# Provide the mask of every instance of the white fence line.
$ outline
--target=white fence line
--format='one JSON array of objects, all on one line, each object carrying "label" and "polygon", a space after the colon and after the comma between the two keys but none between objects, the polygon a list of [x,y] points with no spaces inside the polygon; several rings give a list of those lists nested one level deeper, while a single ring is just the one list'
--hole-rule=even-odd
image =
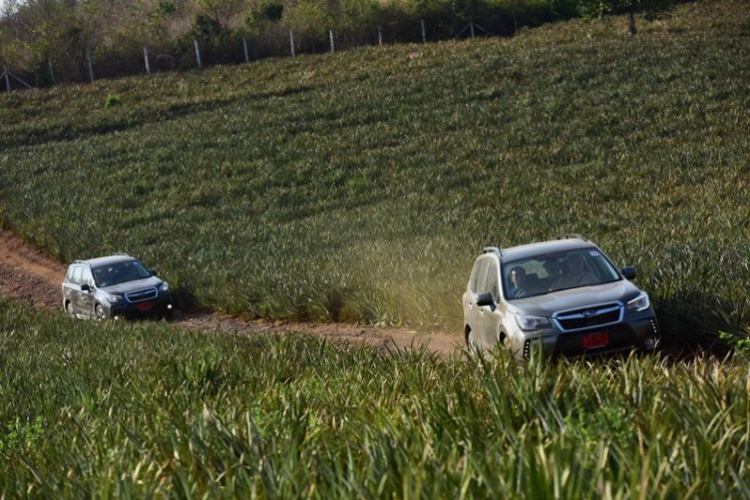
[{"label": "white fence line", "polygon": [[[477,30],[487,35],[493,35],[472,20],[459,31],[459,32],[456,38],[460,37],[468,31],[471,38],[475,38]],[[84,53],[89,82],[93,82],[95,78],[90,46]],[[194,37],[193,41],[196,67],[201,70],[205,64],[202,59],[201,48],[198,39]],[[11,77],[21,81],[25,87],[31,88],[31,86],[16,77],[6,70],[0,76],[0,81],[4,76],[6,92],[12,90],[10,84]],[[298,53],[297,41],[293,29],[289,29],[290,56],[296,57]],[[241,40],[242,52],[245,64],[251,61],[248,40],[243,36]],[[151,74],[151,67],[149,58],[148,45],[143,45],[143,61],[146,74]],[[421,42],[424,44],[428,43],[427,23],[424,19],[420,19],[420,28]],[[328,30],[330,50],[332,54],[336,52],[336,43],[334,30]],[[382,26],[377,26],[377,46],[384,46],[384,31]],[[48,59],[48,70],[51,83],[55,84],[55,76],[52,59]],[[164,70],[159,67],[157,56],[157,70]]]}]

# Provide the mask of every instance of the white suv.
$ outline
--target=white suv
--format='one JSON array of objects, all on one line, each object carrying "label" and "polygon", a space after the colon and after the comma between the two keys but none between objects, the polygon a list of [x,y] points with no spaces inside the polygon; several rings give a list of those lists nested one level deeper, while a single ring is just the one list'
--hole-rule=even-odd
[{"label": "white suv", "polygon": [[653,351],[660,347],[660,334],[657,320],[647,294],[631,283],[637,274],[634,267],[617,268],[597,246],[580,236],[565,234],[556,240],[502,249],[494,247],[485,248],[475,262],[463,300],[465,337],[468,348],[473,351],[491,347],[497,344],[505,345],[518,357],[529,358],[532,351],[541,351],[547,354],[572,357],[634,349]]}]

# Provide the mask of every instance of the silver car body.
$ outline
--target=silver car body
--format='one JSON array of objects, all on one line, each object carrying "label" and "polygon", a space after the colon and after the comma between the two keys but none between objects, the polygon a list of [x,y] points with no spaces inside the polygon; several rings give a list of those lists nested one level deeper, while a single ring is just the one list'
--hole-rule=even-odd
[{"label": "silver car body", "polygon": [[[506,249],[488,248],[476,259],[463,300],[465,335],[468,346],[472,349],[487,349],[500,343],[506,346],[517,356],[528,358],[533,351],[542,349],[545,353],[573,357],[638,348],[645,350],[658,349],[660,342],[659,326],[647,295],[625,278],[626,273],[634,278],[635,268],[617,269],[596,245],[580,237],[567,237],[563,239],[514,247]],[[537,265],[534,281],[539,286],[531,296],[514,297],[510,291],[512,284],[508,279],[508,268],[519,262],[538,262],[549,256],[571,255],[577,252],[586,252],[595,257],[608,282],[577,285],[557,290],[550,284],[553,278]],[[554,280],[564,281],[566,272],[561,270]],[[493,296],[487,305],[488,292]]]}]

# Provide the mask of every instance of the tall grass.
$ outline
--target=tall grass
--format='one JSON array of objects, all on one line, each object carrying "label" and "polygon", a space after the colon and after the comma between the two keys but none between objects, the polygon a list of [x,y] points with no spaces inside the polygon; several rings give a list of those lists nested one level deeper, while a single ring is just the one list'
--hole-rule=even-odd
[{"label": "tall grass", "polygon": [[[487,243],[508,246],[552,237],[561,232],[581,232],[602,246],[618,263],[639,265],[639,284],[650,293],[669,336],[714,336],[718,330],[742,331],[749,321],[748,158],[750,151],[747,82],[750,63],[747,40],[750,11],[745,4],[719,1],[682,5],[671,20],[649,25],[636,38],[623,35],[626,25],[571,22],[524,32],[516,38],[365,49],[338,55],[278,60],[195,73],[101,82],[95,85],[0,96],[0,219],[7,226],[65,261],[123,250],[141,257],[176,285],[184,304],[258,317],[402,323],[460,329],[460,299],[475,252]],[[121,104],[104,106],[113,94]]]},{"label": "tall grass", "polygon": [[141,496],[384,497],[631,497],[706,498],[743,496],[748,488],[747,450],[750,380],[745,363],[698,360],[689,365],[672,365],[653,357],[615,361],[518,365],[502,352],[475,363],[460,356],[444,360],[421,350],[383,352],[347,345],[335,345],[298,333],[281,338],[216,336],[178,330],[158,324],[84,323],[2,302],[0,306],[0,490],[4,496]]}]

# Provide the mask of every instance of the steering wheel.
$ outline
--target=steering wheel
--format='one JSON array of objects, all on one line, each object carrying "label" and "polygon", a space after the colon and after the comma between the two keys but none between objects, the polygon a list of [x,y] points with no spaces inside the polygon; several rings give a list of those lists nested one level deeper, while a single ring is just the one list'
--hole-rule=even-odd
[{"label": "steering wheel", "polygon": [[516,292],[514,298],[519,298],[524,297],[527,293],[526,289],[522,288],[519,288]]}]

